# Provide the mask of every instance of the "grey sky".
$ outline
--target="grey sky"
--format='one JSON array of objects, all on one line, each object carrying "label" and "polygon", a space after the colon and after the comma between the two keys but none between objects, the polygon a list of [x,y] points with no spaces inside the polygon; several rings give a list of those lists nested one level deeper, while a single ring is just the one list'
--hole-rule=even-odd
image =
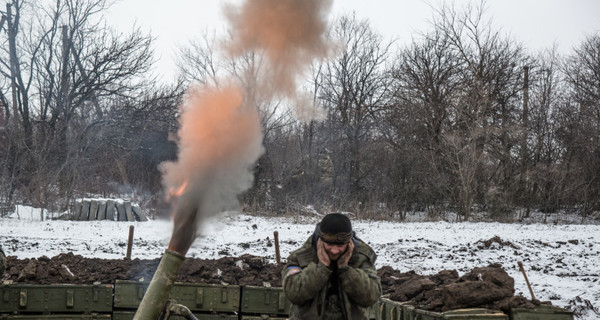
[{"label": "grey sky", "polygon": [[[551,47],[556,42],[561,53],[569,53],[572,47],[581,43],[585,36],[600,31],[600,0],[488,0],[486,16],[492,20],[493,25],[523,44],[527,50],[536,51]],[[211,0],[173,0],[169,1],[127,0],[118,0],[108,15],[108,23],[119,30],[126,31],[130,30],[135,22],[145,31],[150,31],[157,39],[155,45],[159,61],[156,72],[167,80],[175,75],[174,58],[180,46],[201,35],[206,31],[224,31],[228,25],[221,12],[222,5],[226,3],[240,3],[240,0],[229,1]],[[333,2],[331,15],[336,16],[354,12],[359,19],[369,19],[375,30],[389,38],[397,38],[400,45],[407,43],[419,32],[429,30],[433,11],[430,6],[438,7],[443,0],[338,0]],[[479,0],[454,0],[455,5],[459,8],[469,3],[478,4]]]}]

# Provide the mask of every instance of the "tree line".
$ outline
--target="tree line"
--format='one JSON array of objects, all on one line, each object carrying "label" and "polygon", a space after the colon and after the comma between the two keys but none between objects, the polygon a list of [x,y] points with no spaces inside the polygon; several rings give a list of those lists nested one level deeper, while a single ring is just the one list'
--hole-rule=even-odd
[{"label": "tree line", "polygon": [[[368,23],[353,16],[343,16],[332,22],[328,35],[336,45],[336,53],[314,64],[303,86],[324,113],[323,120],[297,121],[284,100],[263,99],[258,95],[250,97],[262,116],[265,152],[253,169],[255,177],[252,188],[239,197],[245,211],[292,215],[313,208],[321,212],[339,210],[352,212],[363,217],[404,218],[408,212],[425,211],[434,216],[451,210],[467,221],[475,211],[485,211],[496,220],[527,217],[534,209],[548,213],[566,210],[586,217],[600,210],[600,32],[592,33],[566,56],[559,53],[556,47],[532,54],[522,44],[499,31],[485,18],[483,6],[461,9],[442,5],[435,13],[432,26],[403,46],[380,35]],[[150,69],[153,65],[152,36],[135,29],[128,33],[115,32],[101,19],[109,4],[104,0],[57,1],[51,5],[21,0],[12,0],[2,12],[0,31],[0,103],[3,113],[0,200],[5,211],[17,202],[62,211],[77,197],[92,194],[134,193],[152,208],[163,195],[158,164],[176,157],[177,108],[189,84],[213,82],[224,73],[249,86],[260,80],[260,51],[230,60],[219,57],[215,39],[208,35],[192,41],[179,52],[180,79],[176,84],[159,86]]]}]

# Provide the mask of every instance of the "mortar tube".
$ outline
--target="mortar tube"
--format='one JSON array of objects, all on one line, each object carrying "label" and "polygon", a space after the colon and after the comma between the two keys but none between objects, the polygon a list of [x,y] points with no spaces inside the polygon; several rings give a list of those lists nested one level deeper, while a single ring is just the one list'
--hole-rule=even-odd
[{"label": "mortar tube", "polygon": [[158,319],[166,303],[176,278],[179,269],[185,258],[184,255],[170,249],[166,249],[164,254],[155,273],[139,307],[133,319],[136,320],[154,320]]}]

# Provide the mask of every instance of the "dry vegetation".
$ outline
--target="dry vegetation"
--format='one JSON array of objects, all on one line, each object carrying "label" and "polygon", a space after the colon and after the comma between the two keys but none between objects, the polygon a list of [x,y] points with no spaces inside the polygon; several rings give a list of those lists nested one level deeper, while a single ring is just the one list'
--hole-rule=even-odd
[{"label": "dry vegetation", "polygon": [[[254,186],[241,197],[244,208],[252,212],[282,213],[297,212],[308,203],[318,209],[354,211],[362,216],[401,217],[412,211],[426,211],[434,214],[453,210],[467,221],[476,207],[501,220],[519,208],[524,218],[535,208],[547,213],[566,209],[585,216],[600,210],[600,58],[600,34],[592,34],[569,55],[561,56],[553,49],[533,54],[486,22],[482,7],[460,11],[450,7],[438,8],[434,25],[409,44],[398,47],[375,32],[368,22],[345,16],[332,23],[329,37],[343,39],[342,53],[314,65],[312,79],[308,82],[314,101],[326,111],[326,118],[321,122],[298,123],[280,101],[264,101],[254,97],[262,116],[265,152],[254,169]],[[105,0],[49,3],[13,0],[2,15],[0,65],[1,149],[0,194],[1,216],[18,203],[63,211],[75,198],[91,194],[135,194],[145,206],[156,208],[162,192],[158,164],[176,156],[176,146],[172,138],[177,129],[177,110],[185,85],[193,81],[209,81],[218,73],[228,73],[248,84],[256,74],[242,71],[244,66],[260,63],[260,52],[231,60],[217,60],[211,39],[190,44],[193,50],[182,50],[180,63],[184,78],[179,85],[158,88],[147,73],[153,62],[152,37],[136,31],[118,34],[98,23],[108,4]]]}]

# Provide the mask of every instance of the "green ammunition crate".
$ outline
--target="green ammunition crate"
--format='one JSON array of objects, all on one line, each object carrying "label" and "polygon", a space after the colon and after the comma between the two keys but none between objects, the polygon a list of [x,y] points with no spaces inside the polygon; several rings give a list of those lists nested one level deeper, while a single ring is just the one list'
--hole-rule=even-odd
[{"label": "green ammunition crate", "polygon": [[[207,314],[193,313],[200,320],[238,320],[238,316],[229,314]],[[118,311],[113,313],[112,320],[131,320],[134,318],[135,312],[131,311],[126,311],[120,312]],[[185,320],[185,317],[173,316],[168,319],[171,320]]]},{"label": "green ammunition crate", "polygon": [[250,314],[273,315],[286,315],[289,311],[290,303],[286,298],[282,287],[270,287],[246,286],[242,288],[242,296],[241,311],[243,315]]},{"label": "green ammunition crate", "polygon": [[108,320],[112,319],[110,314],[91,314],[87,315],[81,314],[68,314],[66,315],[0,315],[0,320],[92,320],[97,319]]},{"label": "green ammunition crate", "polygon": [[385,298],[380,298],[379,305],[379,318],[377,319],[384,320],[402,320],[403,309],[401,303]]},{"label": "green ammunition crate", "polygon": [[243,320],[285,320],[289,319],[285,317],[272,317],[267,315],[257,316],[246,316],[244,315],[240,318]]},{"label": "green ammunition crate", "polygon": [[[187,307],[193,312],[228,313],[239,312],[240,294],[240,287],[233,285],[215,285],[205,284],[175,283],[170,293],[170,298]],[[116,280],[115,286],[114,309],[137,309],[149,285],[149,282],[143,282]]]},{"label": "green ammunition crate", "polygon": [[533,309],[519,308],[515,308],[511,309],[510,316],[510,320],[574,320],[573,312],[562,308],[551,306],[546,306],[542,305]]},{"label": "green ammunition crate", "polygon": [[403,315],[402,320],[438,320],[442,319],[463,320],[492,320],[490,319],[499,320],[509,320],[508,315],[500,311],[480,308],[464,309],[460,309],[443,312],[434,312],[415,308],[414,306],[403,305]]},{"label": "green ammunition crate", "polygon": [[[241,312],[243,316],[242,319],[281,319],[285,319],[289,313],[290,303],[286,298],[282,288],[278,287],[272,288],[268,287],[244,286],[242,289],[242,297]],[[377,319],[377,315],[379,311],[379,304],[377,303],[368,309],[369,315],[369,319]]]},{"label": "green ammunition crate", "polygon": [[0,286],[0,313],[11,313],[15,314],[28,313],[41,313],[45,314],[56,313],[80,313],[89,314],[95,312],[100,313],[104,312],[108,313],[112,312],[113,298],[113,285],[75,285],[61,284],[59,285],[4,285]]},{"label": "green ammunition crate", "polygon": [[379,309],[379,302],[375,303],[375,304],[368,308],[368,319],[373,320],[380,320],[378,319]]}]

